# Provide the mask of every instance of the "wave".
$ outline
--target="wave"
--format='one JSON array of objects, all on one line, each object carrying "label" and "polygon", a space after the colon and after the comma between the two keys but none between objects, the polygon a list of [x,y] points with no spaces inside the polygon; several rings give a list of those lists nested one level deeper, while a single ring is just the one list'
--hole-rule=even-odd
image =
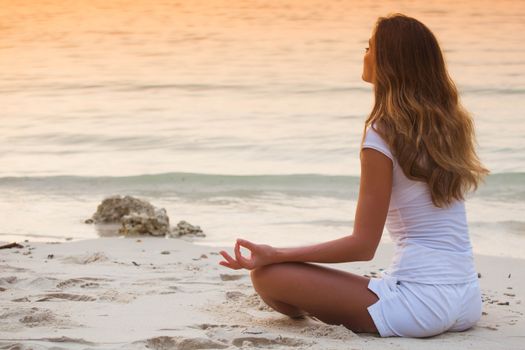
[{"label": "wave", "polygon": [[[147,193],[160,196],[179,195],[197,195],[201,196],[226,194],[240,197],[268,192],[288,194],[293,195],[338,197],[343,198],[357,198],[360,177],[348,175],[296,174],[274,175],[229,175],[174,172],[158,174],[146,174],[130,176],[72,176],[66,175],[54,176],[0,177],[0,188],[5,190],[12,189],[36,192],[76,193],[88,192],[93,193],[109,193],[119,191],[126,191],[136,193]],[[525,173],[502,173],[489,175],[473,196],[491,200],[525,200]]]},{"label": "wave", "polygon": [[145,193],[163,195],[231,195],[240,197],[256,194],[271,192],[300,195],[321,195],[337,197],[349,197],[356,196],[359,178],[355,176],[342,176],[310,174],[272,175],[223,175],[174,172],[176,173],[150,174],[119,177],[104,176],[98,177],[70,176],[66,175],[60,176],[4,177],[0,178],[0,189],[14,189],[31,191],[77,193],[82,192],[109,193],[119,191],[127,191],[137,193]]},{"label": "wave", "polygon": [[470,221],[469,226],[474,233],[481,232],[503,232],[513,234],[520,236],[525,235],[525,222],[516,220],[504,220],[502,221]]},{"label": "wave", "polygon": [[364,86],[358,86],[346,85],[342,86],[320,85],[307,85],[283,84],[279,85],[275,84],[271,86],[254,84],[230,84],[176,83],[162,83],[138,84],[128,81],[107,82],[103,84],[83,83],[63,83],[59,82],[51,83],[20,83],[16,86],[4,88],[0,88],[0,93],[39,92],[45,91],[46,93],[55,92],[61,94],[65,91],[71,92],[102,91],[127,92],[164,91],[201,92],[215,92],[219,91],[226,92],[245,93],[268,94],[316,94],[339,93],[371,93],[371,88]]},{"label": "wave", "polygon": [[483,95],[521,95],[525,94],[525,89],[521,88],[514,88],[484,87],[463,87],[465,88],[460,88],[460,92],[464,94]]},{"label": "wave", "polygon": [[[212,84],[208,83],[138,83],[130,81],[107,81],[102,84],[92,83],[74,83],[56,82],[42,83],[30,82],[32,83],[22,82],[10,87],[1,87],[0,93],[39,92],[45,91],[47,93],[55,91],[60,94],[66,91],[74,92],[99,91],[130,92],[159,91],[205,92],[215,92],[219,91],[240,93],[287,94],[316,94],[363,93],[370,94],[371,90],[369,86],[353,85],[343,85],[303,84],[299,85],[291,83],[274,84],[270,87],[266,85],[254,84],[243,84],[221,83]],[[525,89],[520,86],[503,87],[493,86],[462,85],[458,87],[462,94],[487,95],[521,95],[525,94]]]},{"label": "wave", "polygon": [[489,175],[483,183],[479,187],[474,195],[483,198],[498,200],[525,200],[525,172],[514,172],[512,173],[498,173]]}]

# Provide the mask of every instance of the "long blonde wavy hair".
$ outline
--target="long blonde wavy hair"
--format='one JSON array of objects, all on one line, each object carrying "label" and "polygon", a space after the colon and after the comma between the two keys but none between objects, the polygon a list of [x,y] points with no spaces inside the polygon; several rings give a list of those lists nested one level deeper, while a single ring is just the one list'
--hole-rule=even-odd
[{"label": "long blonde wavy hair", "polygon": [[477,188],[479,183],[489,172],[481,163],[475,151],[475,133],[473,120],[469,113],[460,103],[456,86],[448,74],[443,56],[437,40],[433,34],[424,24],[413,18],[400,14],[393,14],[386,17],[379,17],[376,23],[373,38],[375,46],[375,77],[373,82],[375,99],[373,108],[365,123],[365,131],[370,126],[380,134],[390,147],[405,175],[410,179],[428,183],[433,204],[438,207],[448,206],[455,200],[463,200],[466,193]]}]

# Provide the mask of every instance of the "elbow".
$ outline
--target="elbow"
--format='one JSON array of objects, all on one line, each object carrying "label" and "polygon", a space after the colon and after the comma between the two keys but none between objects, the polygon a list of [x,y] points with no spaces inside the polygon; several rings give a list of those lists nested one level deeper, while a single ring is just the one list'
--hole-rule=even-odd
[{"label": "elbow", "polygon": [[377,249],[377,247],[373,248],[365,249],[364,250],[362,250],[366,252],[363,257],[363,261],[370,261],[374,259],[375,253]]},{"label": "elbow", "polygon": [[349,238],[353,249],[350,249],[354,252],[352,261],[369,261],[373,259],[375,255],[375,253],[377,246],[366,240],[361,239],[354,235],[350,235]]},{"label": "elbow", "polygon": [[373,259],[376,254],[376,251],[377,247],[363,247],[363,249],[361,249],[361,254],[359,254],[358,259],[360,261],[369,261]]},{"label": "elbow", "polygon": [[360,260],[363,261],[371,261],[374,257],[375,254],[371,253],[371,255],[369,252],[368,254],[364,254],[361,258]]},{"label": "elbow", "polygon": [[360,250],[360,254],[355,255],[353,260],[351,261],[370,261],[373,259],[374,255],[374,253],[372,253],[369,251],[365,249],[361,249],[363,250]]}]

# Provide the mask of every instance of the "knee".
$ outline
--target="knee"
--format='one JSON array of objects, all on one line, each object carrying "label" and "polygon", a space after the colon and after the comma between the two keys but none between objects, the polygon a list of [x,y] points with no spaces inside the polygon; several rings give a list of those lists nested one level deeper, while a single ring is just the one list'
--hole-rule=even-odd
[{"label": "knee", "polygon": [[250,270],[250,276],[254,287],[256,291],[261,292],[272,284],[271,282],[272,276],[279,268],[279,264],[270,264],[272,265],[267,265]]},{"label": "knee", "polygon": [[260,267],[250,270],[250,277],[254,285],[264,278],[268,275],[269,265],[264,266]]},{"label": "knee", "polygon": [[275,285],[279,285],[286,282],[288,278],[290,271],[290,267],[295,265],[299,266],[299,263],[289,262],[279,263],[266,265],[255,269],[250,270],[250,276],[254,287],[258,292],[262,292],[266,290],[272,289]]}]

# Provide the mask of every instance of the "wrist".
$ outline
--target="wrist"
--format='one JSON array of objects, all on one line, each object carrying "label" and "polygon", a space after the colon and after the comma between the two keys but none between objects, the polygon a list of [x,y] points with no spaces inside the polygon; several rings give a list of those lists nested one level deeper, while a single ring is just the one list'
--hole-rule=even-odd
[{"label": "wrist", "polygon": [[273,247],[272,248],[270,259],[270,264],[273,264],[282,262],[283,260],[282,261],[283,252],[281,248],[277,248]]}]

